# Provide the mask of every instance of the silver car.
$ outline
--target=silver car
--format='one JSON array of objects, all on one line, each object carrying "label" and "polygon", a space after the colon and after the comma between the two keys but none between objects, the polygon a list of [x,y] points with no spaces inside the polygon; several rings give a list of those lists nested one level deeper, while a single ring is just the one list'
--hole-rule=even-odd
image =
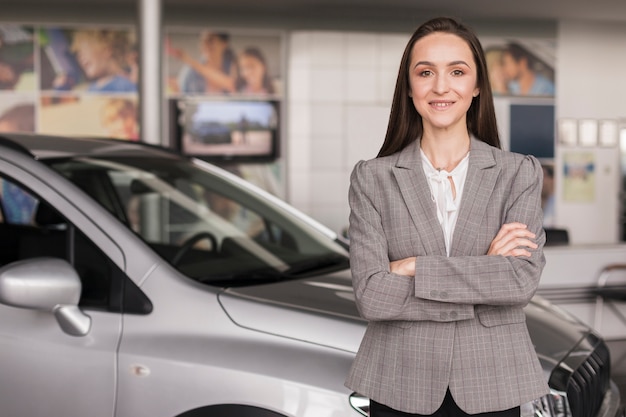
[{"label": "silver car", "polygon": [[[368,400],[342,385],[366,327],[356,310],[349,276],[347,244],[334,233],[278,199],[215,166],[148,145],[101,139],[77,139],[23,135],[0,136],[0,178],[2,185],[0,251],[0,413],[5,416],[115,417],[226,417],[330,417],[368,415]],[[587,327],[538,297],[526,309],[529,329],[552,391],[550,395],[522,406],[523,416],[616,416],[621,410],[619,391],[610,379],[610,357],[605,343]]]}]

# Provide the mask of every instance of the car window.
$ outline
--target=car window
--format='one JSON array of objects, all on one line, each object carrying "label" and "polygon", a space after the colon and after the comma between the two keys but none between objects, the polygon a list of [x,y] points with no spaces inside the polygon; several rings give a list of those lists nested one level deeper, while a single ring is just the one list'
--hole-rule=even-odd
[{"label": "car window", "polygon": [[115,306],[119,306],[120,302],[112,298],[112,283],[114,278],[119,279],[121,272],[96,245],[48,204],[15,181],[8,178],[1,178],[2,188],[1,199],[2,219],[0,223],[0,263],[4,265],[14,261],[46,256],[65,259],[73,265],[81,279],[82,285],[81,299],[79,304],[83,307],[111,310]]},{"label": "car window", "polygon": [[309,273],[346,268],[348,264],[347,254],[342,247],[276,203],[218,173],[207,171],[187,160],[143,157],[94,157],[53,162],[49,165],[92,197],[140,237],[157,253],[180,271],[193,279],[210,284],[235,286],[290,278]]}]

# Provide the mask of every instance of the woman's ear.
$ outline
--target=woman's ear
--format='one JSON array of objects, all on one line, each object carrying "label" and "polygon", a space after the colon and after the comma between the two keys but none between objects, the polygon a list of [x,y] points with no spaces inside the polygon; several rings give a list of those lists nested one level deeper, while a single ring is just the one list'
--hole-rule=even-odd
[{"label": "woman's ear", "polygon": [[479,90],[480,89],[476,88],[473,93],[473,97],[477,97],[479,94]]}]

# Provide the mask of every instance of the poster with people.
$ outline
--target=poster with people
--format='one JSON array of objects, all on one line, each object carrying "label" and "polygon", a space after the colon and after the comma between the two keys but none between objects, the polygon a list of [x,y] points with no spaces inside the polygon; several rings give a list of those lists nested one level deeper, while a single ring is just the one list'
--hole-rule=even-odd
[{"label": "poster with people", "polygon": [[164,51],[167,63],[167,92],[172,96],[201,95],[240,96],[260,98],[269,97],[280,97],[282,93],[281,52],[281,36],[277,34],[239,34],[226,31],[207,29],[188,30],[173,28],[167,30]]},{"label": "poster with people", "polygon": [[38,31],[40,108],[39,121],[39,131],[51,134],[82,135],[101,136],[129,140],[139,140],[138,103],[138,80],[139,74],[138,49],[134,30],[127,28],[95,27],[77,27],[73,28],[53,27],[41,27]]},{"label": "poster with people", "polygon": [[178,125],[177,136],[172,141],[186,154],[208,158],[217,162],[224,160],[270,161],[276,158],[280,125],[279,102],[282,96],[281,51],[281,36],[277,34],[255,34],[235,33],[207,28],[187,30],[173,28],[167,31],[164,52],[167,64],[166,73],[166,90],[171,103],[177,104],[175,113],[180,115],[170,122]]},{"label": "poster with people", "polygon": [[541,97],[554,97],[555,91],[556,39],[521,39],[481,38],[487,61],[488,69],[492,90],[495,96],[518,96]]},{"label": "poster with people", "polygon": [[11,132],[18,132],[31,133],[35,132],[35,119],[36,105],[33,95],[21,94],[8,94],[5,92],[0,92],[0,133]]},{"label": "poster with people", "polygon": [[61,95],[42,95],[39,104],[40,109],[39,124],[39,131],[54,135],[87,136],[96,136],[135,141],[139,140],[139,135],[137,105],[137,98],[126,96],[90,95],[69,93]]},{"label": "poster with people", "polygon": [[208,27],[187,28],[170,27],[166,28],[163,54],[166,65],[165,72],[165,89],[170,107],[170,131],[175,133],[170,141],[183,153],[210,160],[275,195],[283,195],[279,161],[281,116],[280,111],[284,88],[283,63],[283,33],[271,31],[231,31]]},{"label": "poster with people", "polygon": [[51,134],[103,136],[128,140],[139,140],[138,107],[138,51],[134,29],[127,27],[70,27],[23,25],[8,23],[0,23],[0,132],[33,132]]},{"label": "poster with people", "polygon": [[34,91],[35,87],[35,77],[34,36],[34,29],[31,27],[12,24],[0,25],[0,91]]},{"label": "poster with people", "polygon": [[12,24],[0,25],[0,132],[20,131],[25,132],[35,132],[35,99],[36,85],[34,27]]},{"label": "poster with people", "polygon": [[90,27],[69,29],[57,27],[44,27],[39,30],[39,46],[41,67],[40,86],[43,91],[77,91],[93,93],[136,93],[138,78],[138,55],[134,31],[127,29],[95,28]]}]

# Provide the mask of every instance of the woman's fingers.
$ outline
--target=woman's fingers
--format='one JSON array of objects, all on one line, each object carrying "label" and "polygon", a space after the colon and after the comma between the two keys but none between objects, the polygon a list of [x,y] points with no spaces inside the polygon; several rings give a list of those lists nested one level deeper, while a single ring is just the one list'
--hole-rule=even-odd
[{"label": "woman's fingers", "polygon": [[528,230],[526,225],[517,222],[504,224],[501,228],[492,242],[487,255],[516,256],[530,256],[530,252],[525,248],[535,249],[539,246],[532,240],[536,237],[535,234]]},{"label": "woman's fingers", "polygon": [[502,245],[498,245],[494,250],[493,255],[512,256],[530,256],[530,251],[525,248],[535,249],[537,248],[537,244],[529,239],[519,238],[508,241]]}]

